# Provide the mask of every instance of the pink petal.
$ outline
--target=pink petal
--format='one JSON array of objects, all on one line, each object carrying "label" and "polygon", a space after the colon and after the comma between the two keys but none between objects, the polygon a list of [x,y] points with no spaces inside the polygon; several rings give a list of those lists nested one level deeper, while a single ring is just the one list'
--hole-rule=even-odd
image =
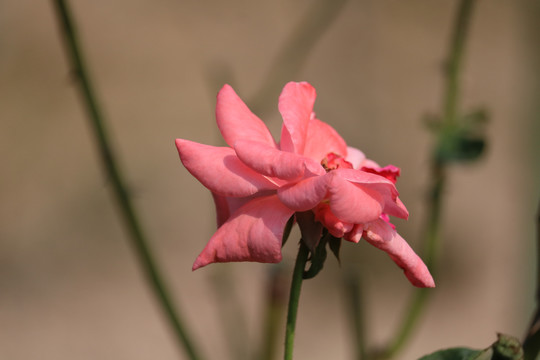
[{"label": "pink petal", "polygon": [[252,113],[242,100],[240,99],[231,86],[225,85],[219,92],[217,96],[216,113],[217,124],[223,137],[228,145],[233,147],[235,142],[240,139],[248,139],[264,143],[275,148],[276,144],[271,134],[264,123],[258,117]]},{"label": "pink petal", "polygon": [[395,185],[400,174],[400,168],[397,167],[393,165],[387,165],[387,166],[380,168],[382,167],[363,166],[360,170],[376,174],[384,177],[394,183]]},{"label": "pink petal", "polygon": [[349,232],[344,236],[345,240],[357,243],[361,240],[362,234],[363,234],[364,226],[363,224],[355,224],[352,230]]},{"label": "pink petal", "polygon": [[386,192],[397,196],[398,194],[397,190],[392,182],[385,178],[381,176],[363,171],[352,169],[345,169],[337,169],[332,171],[337,175],[352,182],[363,185],[378,184],[383,184],[387,188]]},{"label": "pink petal", "polygon": [[283,124],[280,145],[281,150],[298,154],[304,154],[305,142],[308,129],[308,124],[310,120],[316,95],[315,89],[309,83],[305,82],[296,83],[290,81],[284,88],[279,98],[279,110],[283,119]]},{"label": "pink petal", "polygon": [[387,214],[393,216],[404,219],[408,219],[409,215],[409,213],[405,206],[402,202],[399,198],[399,197],[394,200],[387,199],[387,202],[385,202],[384,209],[383,211]]},{"label": "pink petal", "polygon": [[220,195],[238,197],[242,197],[251,195],[263,190],[272,190],[276,188],[276,185],[261,175],[249,168],[238,159],[233,149],[226,147],[217,147],[205,145],[177,138],[176,143],[180,156],[182,162],[191,174],[199,180],[202,184],[213,192]]},{"label": "pink petal", "polygon": [[364,237],[369,243],[386,252],[399,267],[403,269],[406,276],[413,285],[419,287],[435,287],[434,281],[429,271],[423,262],[402,237],[383,220],[381,219],[366,225]]},{"label": "pink petal", "polygon": [[325,228],[335,237],[340,238],[344,236],[344,234],[349,232],[354,228],[354,224],[344,222],[335,216],[332,212],[329,205],[325,203],[320,203],[314,210],[316,220],[322,223]]},{"label": "pink petal", "polygon": [[217,231],[212,237],[204,249],[194,262],[193,271],[214,262],[250,261],[268,263],[276,263],[282,260],[281,249],[281,243],[285,224],[294,212],[283,205],[275,195],[264,197],[257,197],[238,209]]},{"label": "pink petal", "polygon": [[216,209],[216,214],[217,226],[218,228],[229,219],[230,216],[239,208],[245,204],[253,199],[257,195],[253,195],[248,197],[228,197],[217,194],[212,192],[213,197]]},{"label": "pink petal", "polygon": [[346,154],[345,160],[349,162],[353,165],[353,169],[359,169],[366,158],[363,152],[353,147],[347,147],[347,156]]},{"label": "pink petal", "polygon": [[378,219],[383,210],[384,198],[381,193],[366,186],[355,184],[336,174],[340,170],[335,170],[329,174],[334,174],[328,192],[329,196],[330,208],[333,214],[343,221],[357,224],[360,223],[366,223]]},{"label": "pink petal", "polygon": [[216,194],[212,192],[212,194],[214,201],[216,209],[216,216],[217,226],[218,228],[224,223],[227,221],[231,214],[228,203],[228,200],[227,202],[228,197],[223,196]]},{"label": "pink petal", "polygon": [[296,211],[306,211],[312,209],[326,197],[328,184],[331,177],[326,174],[321,176],[315,176],[307,178],[296,183],[284,186],[278,189],[278,197],[287,207]]},{"label": "pink petal", "polygon": [[294,153],[279,150],[258,142],[246,140],[240,140],[235,143],[235,150],[238,157],[242,162],[257,172],[263,175],[288,180],[300,179],[304,174],[306,169],[316,171],[319,173],[325,173],[323,168],[318,164],[309,159]]},{"label": "pink petal", "polygon": [[313,159],[319,163],[328,153],[334,153],[344,158],[347,154],[347,145],[341,136],[329,125],[317,119],[313,119],[309,121],[308,126],[304,152],[304,155]]},{"label": "pink petal", "polygon": [[389,215],[405,219],[407,219],[409,214],[403,203],[398,198],[399,193],[391,181],[381,176],[363,171],[351,169],[338,169],[333,171],[341,177],[357,184],[364,189],[368,189],[374,192],[379,193],[382,197],[383,211]]}]

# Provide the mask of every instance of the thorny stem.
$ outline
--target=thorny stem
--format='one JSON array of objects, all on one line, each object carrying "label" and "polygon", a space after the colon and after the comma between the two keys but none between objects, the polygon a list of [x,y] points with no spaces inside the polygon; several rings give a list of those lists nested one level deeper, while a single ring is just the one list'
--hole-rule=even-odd
[{"label": "thorny stem", "polygon": [[157,298],[161,304],[179,343],[191,360],[199,359],[193,345],[186,332],[178,312],[174,306],[146,239],[139,221],[126,189],[125,182],[119,169],[107,135],[104,118],[99,107],[84,61],[84,57],[80,48],[74,24],[68,6],[64,0],[55,0],[56,9],[65,43],[74,73],[79,81],[80,89],[94,134],[103,164],[112,185],[116,199],[135,251],[149,283]]},{"label": "thorny stem", "polygon": [[[442,129],[455,123],[457,119],[459,92],[459,80],[465,43],[475,0],[462,0],[459,6],[454,25],[453,36],[452,36],[446,74],[446,89],[444,98],[443,119]],[[440,236],[441,211],[446,180],[446,163],[434,153],[431,168],[431,177],[433,181],[428,200],[427,212],[428,216],[423,243],[422,257],[432,274],[436,273],[436,267],[435,258]],[[412,334],[425,308],[426,301],[431,293],[428,289],[417,289],[409,305],[404,319],[398,331],[388,347],[383,352],[383,358],[388,359],[393,357],[400,351]],[[443,141],[443,136],[439,136],[439,141]]]},{"label": "thorny stem", "polygon": [[294,339],[297,313],[301,288],[305,266],[308,258],[309,250],[302,240],[300,243],[299,249],[294,268],[289,299],[287,319],[286,330],[285,345],[284,360],[292,360],[293,356]]}]

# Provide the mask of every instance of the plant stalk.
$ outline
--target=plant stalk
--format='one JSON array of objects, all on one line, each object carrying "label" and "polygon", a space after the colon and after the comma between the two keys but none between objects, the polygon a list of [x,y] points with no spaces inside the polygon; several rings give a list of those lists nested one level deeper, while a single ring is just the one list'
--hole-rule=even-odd
[{"label": "plant stalk", "polygon": [[302,282],[303,282],[303,275],[306,263],[308,258],[309,250],[301,239],[299,249],[294,268],[289,297],[287,320],[286,329],[285,345],[284,360],[293,360],[293,352],[295,332],[296,321],[300,295]]},{"label": "plant stalk", "polygon": [[[443,117],[439,142],[444,141],[444,129],[455,124],[457,120],[459,96],[460,92],[459,82],[462,66],[465,45],[474,5],[477,0],[461,0],[455,19],[453,34],[451,40],[446,72],[446,85],[443,103]],[[422,258],[433,275],[437,273],[436,262],[436,254],[440,239],[441,215],[446,178],[446,163],[437,155],[438,143],[435,147],[430,171],[432,182],[430,189],[427,210],[428,217],[426,222],[422,248]],[[393,358],[403,347],[410,338],[424,311],[426,302],[432,292],[428,289],[416,289],[400,328],[384,352],[382,358],[387,359]]]},{"label": "plant stalk", "polygon": [[180,346],[191,360],[196,360],[200,359],[185,329],[178,311],[174,306],[162,276],[143,231],[137,215],[129,196],[124,180],[107,134],[104,117],[91,84],[91,79],[86,67],[84,57],[80,47],[75,27],[68,4],[63,0],[55,0],[55,7],[61,28],[62,33],[73,71],[77,78],[83,100],[97,144],[103,166],[112,185],[115,198],[133,246],[147,280],[157,299],[160,303]]}]

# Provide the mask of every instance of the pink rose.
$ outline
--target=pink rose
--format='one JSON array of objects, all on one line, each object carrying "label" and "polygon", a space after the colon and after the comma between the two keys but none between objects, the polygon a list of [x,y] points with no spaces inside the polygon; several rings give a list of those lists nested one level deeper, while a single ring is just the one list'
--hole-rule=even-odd
[{"label": "pink rose", "polygon": [[400,170],[392,166],[381,168],[374,162],[365,158],[362,152],[349,146],[332,127],[316,118],[313,109],[316,93],[311,84],[290,82],[284,88],[279,99],[279,110],[283,118],[280,144],[276,143],[264,123],[251,112],[230,86],[226,85],[218,93],[216,111],[217,125],[229,147],[215,147],[180,139],[175,140],[181,160],[190,173],[212,192],[216,204],[218,229],[194,263],[193,270],[215,262],[248,261],[275,263],[282,260],[281,247],[285,224],[296,212],[313,211],[316,219],[334,236],[358,243],[362,236],[371,244],[387,252],[394,262],[402,268],[413,285],[421,287],[434,287],[434,282],[426,266],[388,221],[388,215],[407,219],[408,212],[400,200],[394,184]]}]

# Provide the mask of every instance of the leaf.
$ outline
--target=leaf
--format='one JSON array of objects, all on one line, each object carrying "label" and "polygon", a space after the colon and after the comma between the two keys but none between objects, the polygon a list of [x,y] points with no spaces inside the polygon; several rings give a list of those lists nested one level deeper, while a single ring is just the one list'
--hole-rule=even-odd
[{"label": "leaf", "polygon": [[464,123],[467,128],[476,128],[485,124],[489,121],[489,115],[487,110],[482,108],[473,111],[467,114],[462,117],[461,122]]},{"label": "leaf", "polygon": [[285,226],[284,231],[282,238],[282,247],[284,246],[291,232],[292,228],[294,224],[294,219],[295,219],[294,215],[290,217]]},{"label": "leaf", "polygon": [[314,252],[311,252],[310,258],[307,260],[311,262],[310,268],[306,272],[304,270],[303,279],[310,279],[316,276],[322,269],[327,256],[326,244],[328,243],[327,236],[323,236],[325,237],[321,238]]},{"label": "leaf", "polygon": [[308,211],[304,212],[299,212],[295,213],[295,217],[300,229],[301,233],[302,240],[311,252],[315,252],[315,250],[322,236],[324,236],[323,231],[323,225],[319,222],[315,221],[315,217],[313,211]]},{"label": "leaf", "polygon": [[328,241],[330,249],[336,258],[339,264],[341,264],[340,259],[340,251],[342,239],[341,238],[337,238],[331,235],[330,236],[329,241]]},{"label": "leaf", "polygon": [[457,145],[456,150],[454,153],[454,159],[464,161],[474,160],[480,157],[484,151],[485,145],[485,140],[481,138],[477,137],[466,137],[464,136],[457,139]]},{"label": "leaf", "polygon": [[437,131],[439,135],[439,140],[437,150],[437,156],[440,161],[445,162],[460,162],[476,160],[482,155],[486,147],[485,132],[485,125],[489,119],[487,111],[483,109],[477,109],[460,117],[457,123],[442,124]]},{"label": "leaf", "polygon": [[519,340],[514,337],[507,335],[502,334],[498,334],[498,341],[492,345],[496,356],[497,354],[497,359],[506,360],[523,360],[524,356],[524,353]]},{"label": "leaf", "polygon": [[461,129],[449,129],[444,134],[440,141],[437,153],[438,158],[444,162],[459,162],[476,160],[482,155],[486,146],[486,142],[481,135],[477,135],[467,130]]},{"label": "leaf", "polygon": [[524,360],[524,353],[519,340],[511,336],[502,334],[498,334],[498,340],[485,350],[476,350],[465,348],[452,348],[438,351],[420,358],[419,360]]},{"label": "leaf", "polygon": [[[483,350],[475,350],[467,348],[453,348],[449,349],[441,350],[425,356],[418,360],[482,360],[478,356],[482,354]],[[492,358],[490,357],[485,360]]]}]

